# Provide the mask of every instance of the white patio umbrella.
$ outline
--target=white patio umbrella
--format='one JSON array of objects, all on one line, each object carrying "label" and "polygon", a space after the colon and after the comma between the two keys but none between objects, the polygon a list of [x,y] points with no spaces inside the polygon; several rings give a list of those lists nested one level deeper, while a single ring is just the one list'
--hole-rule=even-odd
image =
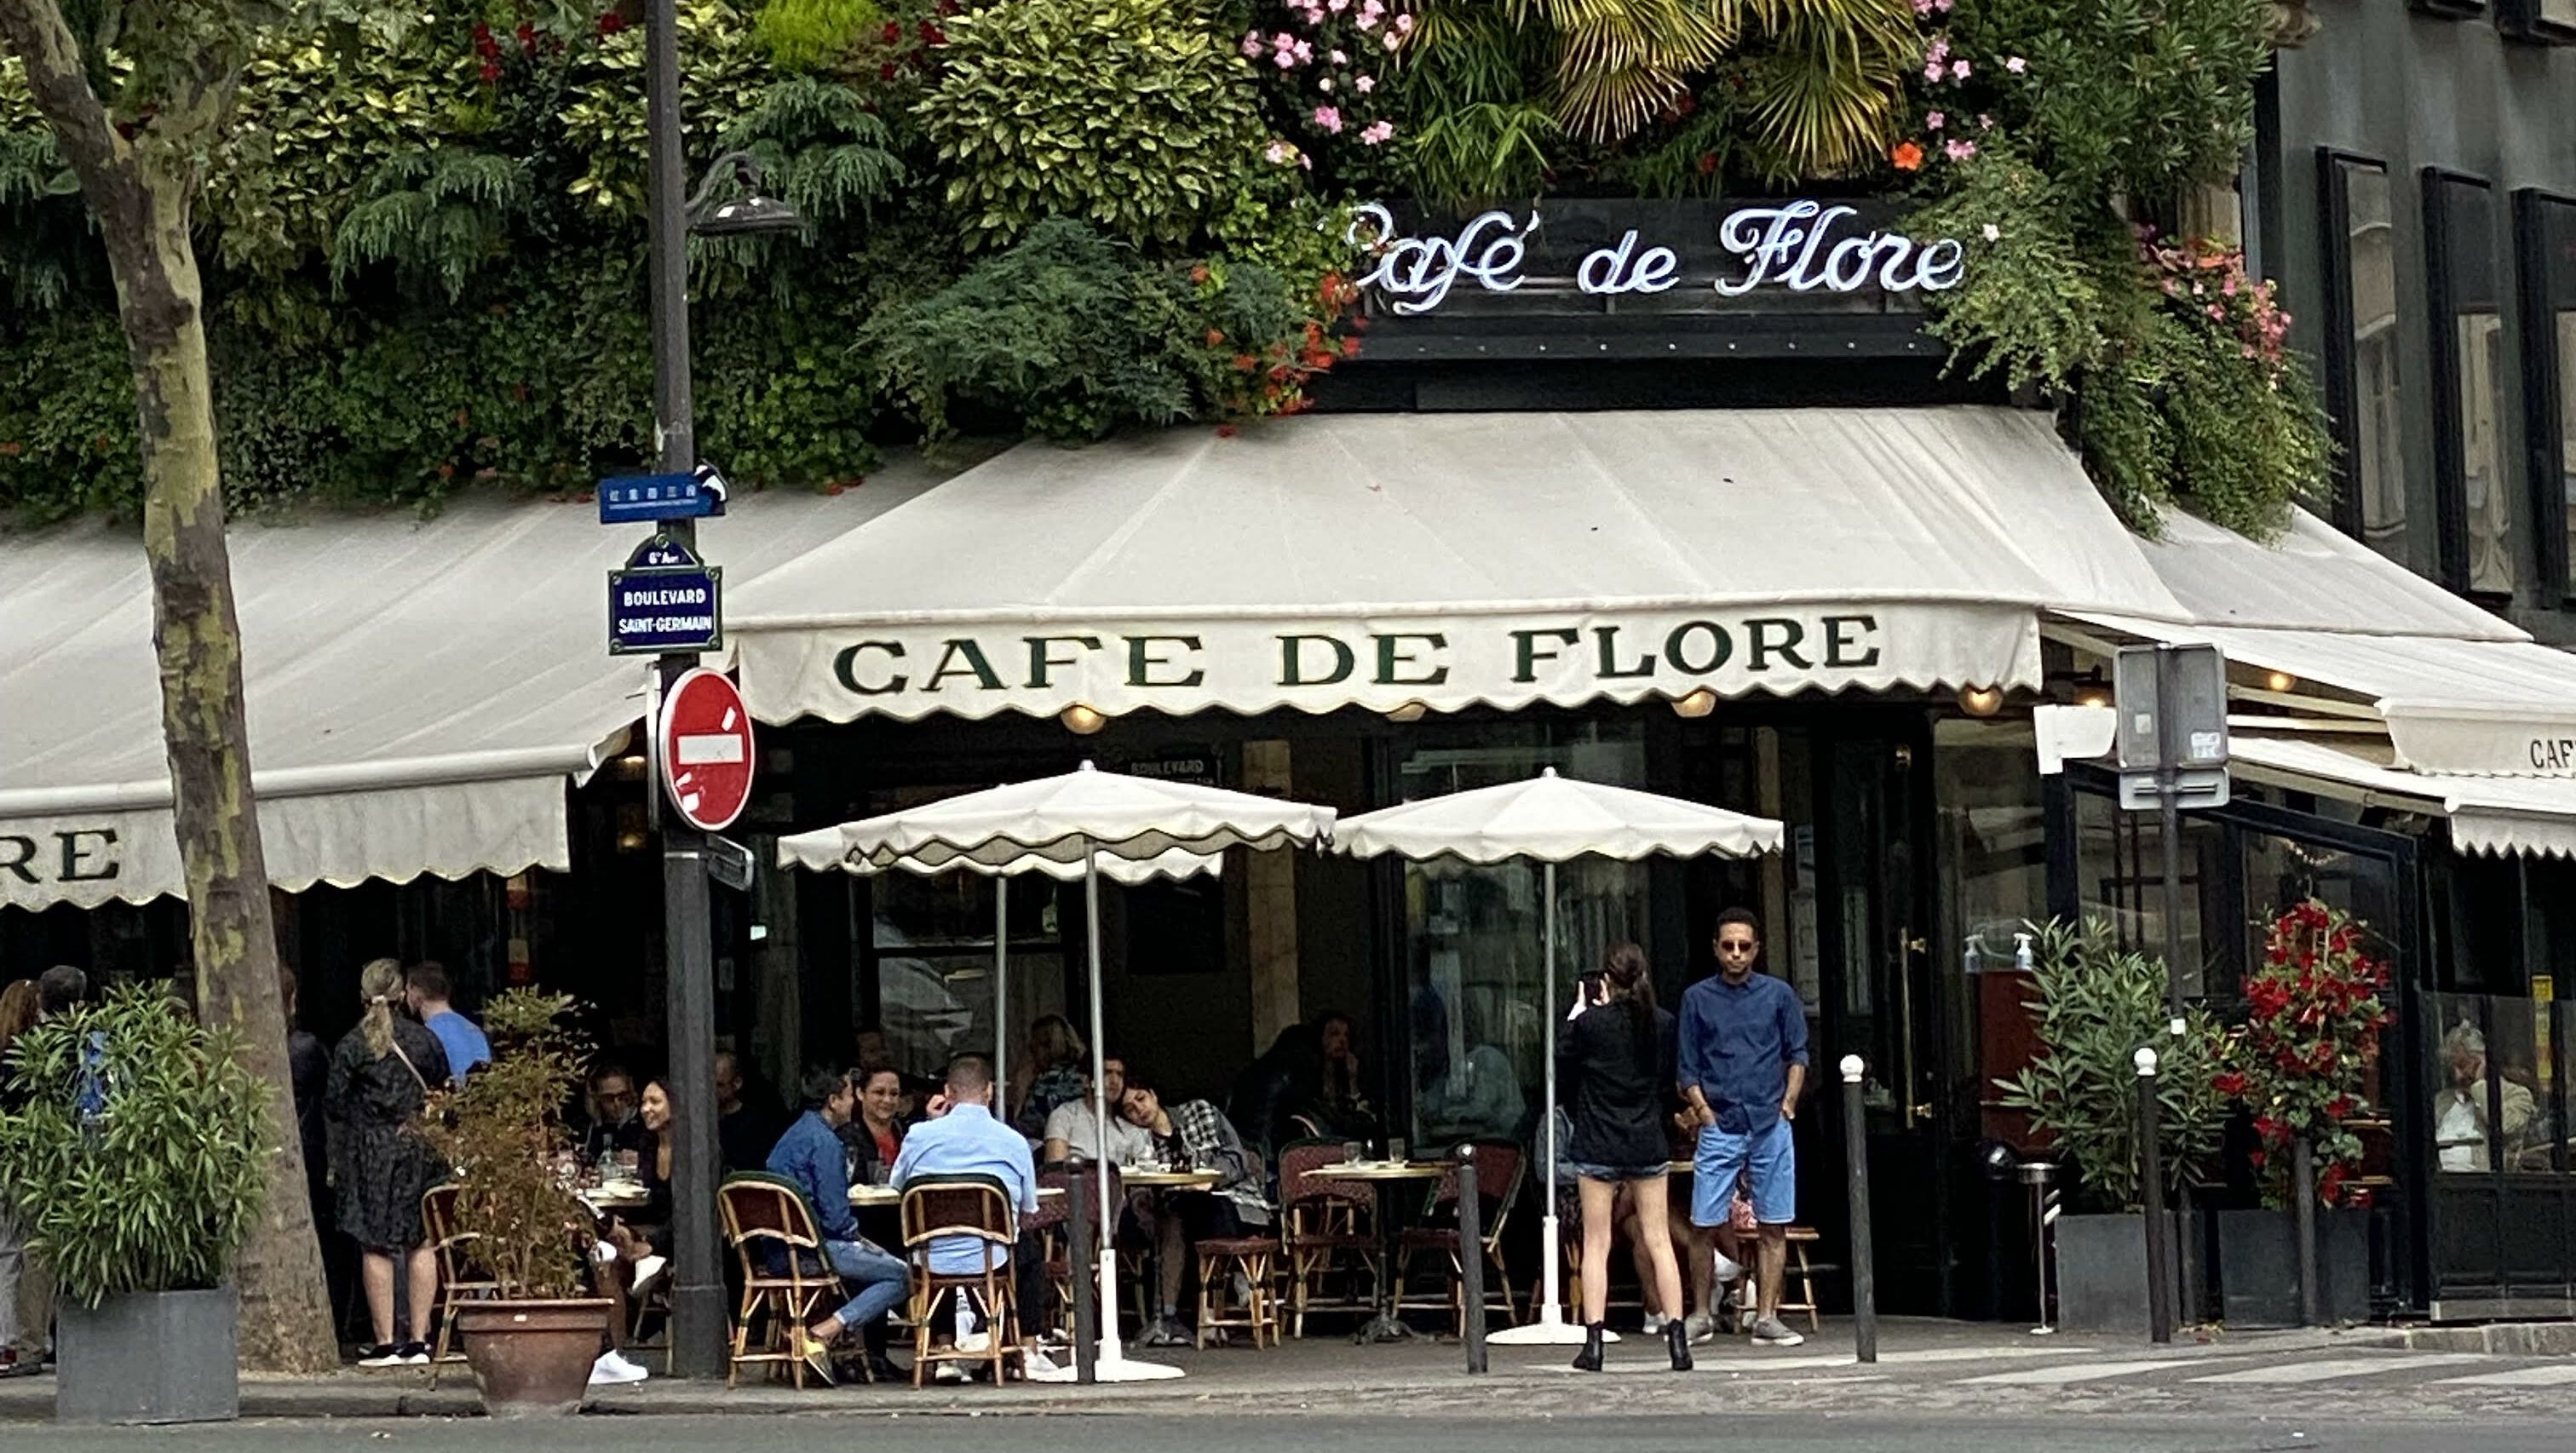
[{"label": "white patio umbrella", "polygon": [[[1100,772],[1087,762],[1076,772],[967,794],[828,830],[838,835],[842,863],[935,870],[953,866],[1001,869],[1028,861],[1080,867],[1085,887],[1095,1161],[1107,1162],[1099,888],[1103,859],[1149,864],[1172,852],[1211,857],[1233,847],[1325,846],[1331,839],[1335,814],[1330,808],[1189,784]],[[1102,1336],[1095,1372],[1103,1382],[1180,1377],[1177,1367],[1127,1360],[1117,1335],[1115,1220],[1104,1175],[1100,1179],[1098,1279]]]},{"label": "white patio umbrella", "polygon": [[[1557,949],[1557,863],[1590,855],[1633,861],[1650,855],[1747,857],[1780,850],[1782,823],[1646,792],[1562,778],[1550,767],[1538,777],[1389,807],[1344,820],[1335,832],[1335,850],[1360,858],[1392,853],[1415,860],[1450,859],[1483,866],[1526,857],[1544,863],[1543,1004],[1554,1005]],[[1556,1059],[1552,1043],[1546,1047],[1543,1149],[1543,1309],[1537,1322],[1492,1334],[1498,1344],[1580,1343],[1584,1332],[1562,1317],[1561,1232],[1554,1191],[1558,1164]]]},{"label": "white patio umbrella", "polygon": [[[960,858],[935,867],[907,857],[887,866],[874,862],[865,851],[852,851],[843,835],[847,825],[783,837],[778,844],[780,866],[827,871],[835,868],[867,877],[898,869],[929,877],[955,869],[998,878],[1034,871],[1060,881],[1075,881],[1083,876],[1083,865],[1033,857],[996,867]],[[999,1114],[1007,1081],[1009,1026],[1008,997],[1008,886],[997,885],[995,905],[993,1073]],[[1222,857],[1173,849],[1149,860],[1113,859],[1101,865],[1102,874],[1125,886],[1221,873]]]}]

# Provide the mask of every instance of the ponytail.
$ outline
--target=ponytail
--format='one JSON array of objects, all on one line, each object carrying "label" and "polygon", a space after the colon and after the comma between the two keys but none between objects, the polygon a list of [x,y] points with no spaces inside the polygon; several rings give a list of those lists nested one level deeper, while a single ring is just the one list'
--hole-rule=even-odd
[{"label": "ponytail", "polygon": [[364,1041],[372,1057],[379,1059],[395,1050],[392,1001],[402,993],[405,981],[401,965],[394,959],[382,958],[367,963],[360,972],[360,989],[365,1005],[360,1026]]},{"label": "ponytail", "polygon": [[1624,1004],[1632,1031],[1642,1044],[1652,1037],[1657,1005],[1647,958],[1640,947],[1632,942],[1623,942],[1611,948],[1605,956],[1603,971],[1604,982]]}]

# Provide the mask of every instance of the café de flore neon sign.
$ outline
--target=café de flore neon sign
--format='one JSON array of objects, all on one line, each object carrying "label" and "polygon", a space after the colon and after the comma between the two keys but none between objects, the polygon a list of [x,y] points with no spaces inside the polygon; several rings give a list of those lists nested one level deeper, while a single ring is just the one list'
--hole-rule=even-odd
[{"label": "caf\u00e9 de flore neon sign", "polygon": [[[1857,207],[1799,199],[1738,207],[1726,215],[1716,228],[1718,246],[1734,261],[1706,284],[1723,298],[1741,298],[1765,287],[1847,294],[1873,290],[1888,294],[1940,291],[1958,286],[1964,272],[1965,248],[1953,238],[1921,242],[1899,233],[1859,226]],[[1532,238],[1541,230],[1542,216],[1534,209],[1523,220],[1507,210],[1489,210],[1444,233],[1408,235],[1383,203],[1358,206],[1348,237],[1375,255],[1374,263],[1360,281],[1399,315],[1421,315],[1440,307],[1463,280],[1493,294],[1519,290]],[[1606,297],[1664,294],[1685,282],[1683,254],[1630,228],[1614,242],[1591,249],[1572,265],[1571,284],[1583,294]]]}]

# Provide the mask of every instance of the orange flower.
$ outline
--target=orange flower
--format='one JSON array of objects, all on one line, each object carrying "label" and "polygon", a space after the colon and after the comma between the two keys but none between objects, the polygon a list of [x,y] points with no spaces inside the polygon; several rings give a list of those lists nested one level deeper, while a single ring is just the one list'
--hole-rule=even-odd
[{"label": "orange flower", "polygon": [[1894,166],[1901,171],[1912,172],[1919,169],[1924,159],[1923,149],[1913,141],[1905,141],[1891,150],[1890,158]]}]

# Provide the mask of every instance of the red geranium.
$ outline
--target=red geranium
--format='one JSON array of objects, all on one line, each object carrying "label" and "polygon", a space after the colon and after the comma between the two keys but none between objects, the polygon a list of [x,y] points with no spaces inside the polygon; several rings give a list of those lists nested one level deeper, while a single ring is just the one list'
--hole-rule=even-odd
[{"label": "red geranium", "polygon": [[2262,963],[2243,985],[2248,1019],[2232,1033],[2213,1087],[2249,1108],[2260,1147],[2249,1159],[2265,1178],[2267,1201],[2280,1205],[2288,1199],[2289,1157],[2275,1154],[2304,1139],[2314,1151],[2320,1199],[2358,1204],[2367,1192],[2351,1184],[2359,1171],[2364,1148],[2348,1123],[2368,1106],[2362,1077],[2375,1067],[2378,1036],[2391,1017],[2379,996],[2386,965],[2363,954],[2361,924],[2311,898],[2281,913],[2270,928]]}]

